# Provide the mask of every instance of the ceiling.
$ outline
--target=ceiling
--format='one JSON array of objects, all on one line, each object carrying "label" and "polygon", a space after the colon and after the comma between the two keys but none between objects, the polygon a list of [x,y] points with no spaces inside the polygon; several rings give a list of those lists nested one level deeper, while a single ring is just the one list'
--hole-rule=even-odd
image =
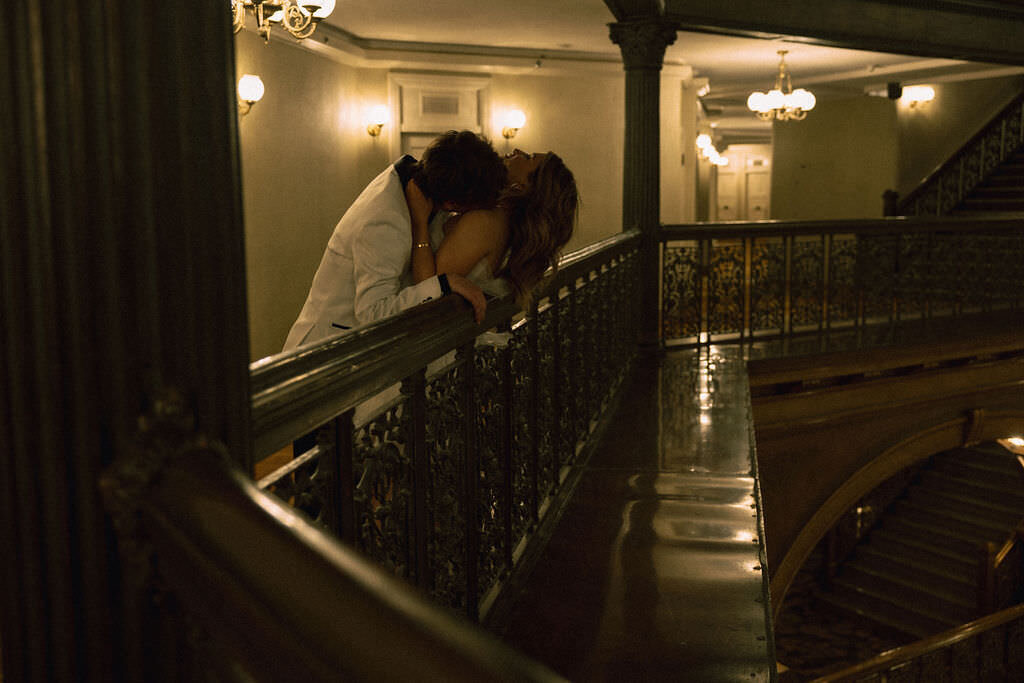
[{"label": "ceiling", "polygon": [[[711,90],[702,100],[710,121],[737,137],[768,135],[765,125],[744,108],[750,90],[767,90],[773,82],[778,62],[777,51],[784,48],[794,86],[810,88],[818,98],[849,96],[883,88],[888,81],[915,84],[1024,73],[1024,69],[943,59],[933,59],[819,46],[780,36],[762,39],[681,31],[666,52],[665,63],[691,67],[695,77],[706,78]],[[510,2],[471,0],[431,0],[412,12],[408,0],[340,0],[327,22],[362,40],[480,46],[489,50],[536,51],[538,57],[566,55],[619,59],[619,48],[609,40],[607,25],[615,19],[602,0],[517,0]]]}]

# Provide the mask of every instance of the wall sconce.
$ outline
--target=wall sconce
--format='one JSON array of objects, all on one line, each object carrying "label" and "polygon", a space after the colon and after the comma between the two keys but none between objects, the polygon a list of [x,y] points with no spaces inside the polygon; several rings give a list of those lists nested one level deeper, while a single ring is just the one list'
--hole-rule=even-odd
[{"label": "wall sconce", "polygon": [[242,116],[246,115],[250,110],[253,104],[258,101],[263,97],[265,90],[264,84],[258,75],[246,74],[239,79],[237,89],[239,100],[239,111]]},{"label": "wall sconce", "polygon": [[925,85],[916,85],[914,86],[906,86],[902,88],[901,100],[907,103],[909,107],[914,107],[920,104],[927,103],[935,98],[935,91],[933,87]]},{"label": "wall sconce", "polygon": [[506,112],[502,124],[502,135],[507,140],[511,139],[517,134],[519,129],[525,125],[526,119],[525,113],[517,109],[513,109]]},{"label": "wall sconce", "polygon": [[376,105],[369,108],[366,115],[367,125],[367,133],[372,137],[378,137],[381,133],[383,126],[387,124],[390,120],[389,111],[385,105]]},{"label": "wall sconce", "polygon": [[335,6],[336,0],[231,0],[231,8],[234,32],[240,31],[244,27],[247,10],[256,17],[257,32],[268,43],[271,30],[273,24],[279,24],[298,40],[309,37],[315,30],[319,22],[331,14]]}]

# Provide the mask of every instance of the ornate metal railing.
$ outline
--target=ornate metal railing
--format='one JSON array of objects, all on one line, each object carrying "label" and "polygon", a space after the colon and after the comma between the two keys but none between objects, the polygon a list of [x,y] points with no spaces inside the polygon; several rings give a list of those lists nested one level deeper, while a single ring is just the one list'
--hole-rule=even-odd
[{"label": "ornate metal railing", "polygon": [[979,613],[984,614],[1006,607],[1020,601],[1020,593],[1024,585],[1024,521],[1022,521],[1007,538],[1002,545],[997,547],[994,543],[988,542],[983,549],[980,569],[982,573],[979,588]]},{"label": "ornate metal railing", "polygon": [[442,604],[481,620],[485,617],[506,581],[530,551],[530,541],[573,487],[572,468],[596,441],[600,422],[635,357],[634,316],[638,271],[638,233],[625,233],[568,255],[524,316],[509,299],[490,302],[485,322],[473,326],[461,302],[449,297],[325,343],[254,363],[251,369],[255,455],[257,462],[316,428],[318,444],[258,481],[259,487],[277,495],[393,573],[422,588]]},{"label": "ornate metal railing", "polygon": [[1021,307],[1024,272],[1024,219],[891,218],[876,220],[817,221],[783,221],[667,226],[662,229],[662,331],[666,343],[688,343],[829,331],[908,319],[950,316]]},{"label": "ornate metal railing", "polygon": [[918,187],[897,204],[896,214],[911,216],[934,216],[947,214],[984,180],[993,169],[1021,148],[1024,138],[1024,93],[1016,97],[995,117],[946,162],[926,177]]},{"label": "ornate metal railing", "polygon": [[845,681],[868,681],[882,683],[890,681],[1019,681],[1020,672],[1024,670],[1024,605],[1018,605],[928,638],[884,653],[858,665],[815,679],[813,683],[827,683]]}]

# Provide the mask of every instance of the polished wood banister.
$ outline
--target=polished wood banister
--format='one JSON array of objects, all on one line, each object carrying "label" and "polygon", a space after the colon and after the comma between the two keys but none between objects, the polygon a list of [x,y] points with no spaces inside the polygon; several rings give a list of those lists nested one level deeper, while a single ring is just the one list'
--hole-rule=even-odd
[{"label": "polished wood banister", "polygon": [[[351,408],[366,398],[400,381],[428,363],[452,349],[469,342],[483,331],[508,323],[520,311],[511,296],[489,302],[485,320],[477,326],[468,315],[468,305],[458,297],[450,297],[420,306],[338,337],[256,361],[250,367],[254,458],[258,461],[290,443],[293,439]],[[598,264],[632,249],[639,238],[637,231],[619,234],[565,255],[537,292],[543,296],[585,275]]]},{"label": "polished wood banister", "polygon": [[[358,555],[309,523],[298,513],[263,492],[218,449],[200,443],[180,450],[163,468],[147,493],[136,500],[137,517],[150,545],[157,573],[198,629],[200,647],[227,680],[266,681],[335,681],[339,680],[552,681],[561,679],[539,664],[525,658],[461,618],[429,603],[402,582],[384,574]],[[116,489],[117,479],[110,479],[107,486]]]},{"label": "polished wood banister", "polygon": [[950,647],[955,644],[1018,619],[1024,619],[1024,605],[1018,605],[904,646],[890,650],[857,665],[814,679],[813,683],[829,683],[843,681],[858,680],[869,675],[891,670],[901,664],[915,660],[934,652]]},{"label": "polished wood banister", "polygon": [[731,221],[706,223],[668,224],[661,226],[660,241],[703,239],[730,239],[746,237],[769,237],[773,236],[839,234],[910,234],[926,232],[995,233],[1019,231],[1024,224],[1024,217],[964,217],[901,216],[874,219],[796,220]]}]

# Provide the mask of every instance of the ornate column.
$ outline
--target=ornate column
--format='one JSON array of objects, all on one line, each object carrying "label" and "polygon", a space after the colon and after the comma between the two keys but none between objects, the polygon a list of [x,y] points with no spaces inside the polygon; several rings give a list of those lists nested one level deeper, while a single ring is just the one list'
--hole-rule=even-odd
[{"label": "ornate column", "polygon": [[623,230],[638,228],[643,232],[641,264],[639,344],[645,348],[659,348],[661,344],[659,320],[660,267],[658,233],[660,221],[660,74],[666,47],[675,41],[676,29],[674,25],[659,20],[646,19],[609,24],[611,40],[620,46],[626,73],[626,100],[623,205]]}]

